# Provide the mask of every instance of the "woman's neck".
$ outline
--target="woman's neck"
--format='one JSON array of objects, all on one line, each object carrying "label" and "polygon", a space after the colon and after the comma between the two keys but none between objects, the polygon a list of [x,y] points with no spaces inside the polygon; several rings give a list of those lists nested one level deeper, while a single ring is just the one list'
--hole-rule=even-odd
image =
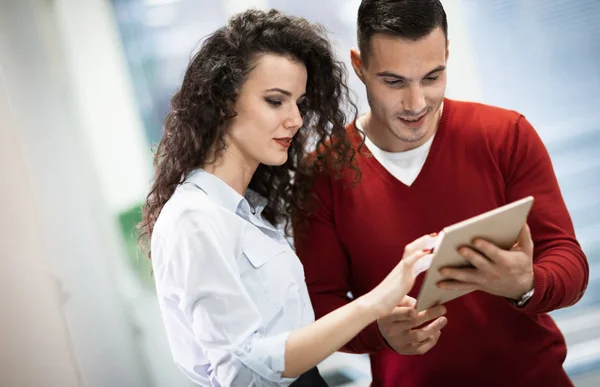
[{"label": "woman's neck", "polygon": [[258,162],[252,162],[233,146],[229,145],[226,149],[221,152],[216,161],[203,167],[204,170],[218,177],[241,195],[244,196],[247,188],[251,180],[253,175],[258,167]]}]

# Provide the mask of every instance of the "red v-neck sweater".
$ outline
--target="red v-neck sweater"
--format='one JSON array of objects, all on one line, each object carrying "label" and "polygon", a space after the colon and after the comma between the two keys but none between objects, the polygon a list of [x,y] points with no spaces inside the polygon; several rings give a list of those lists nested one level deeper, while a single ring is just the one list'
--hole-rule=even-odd
[{"label": "red v-neck sweater", "polygon": [[[419,236],[438,231],[446,226],[529,195],[534,196],[535,202],[528,220],[535,245],[534,262],[535,294],[524,309],[518,309],[503,298],[477,291],[447,303],[447,323],[436,346],[424,355],[401,356],[387,346],[375,323],[366,328],[343,349],[348,352],[370,353],[374,386],[424,387],[429,386],[566,386],[571,384],[561,366],[567,353],[564,338],[547,312],[574,304],[580,299],[587,285],[588,269],[586,258],[575,238],[572,222],[563,201],[547,151],[530,123],[516,112],[479,104],[446,100],[439,127],[422,170],[412,185],[408,187],[396,179],[363,146],[357,159],[363,178],[355,188],[346,188],[354,176],[347,172],[343,180],[320,177],[313,188],[320,199],[318,209],[311,218],[308,231],[295,237],[296,250],[304,265],[306,278],[316,315],[320,317],[347,303],[349,291],[357,298],[374,288],[391,270],[402,256],[404,246]],[[422,281],[421,275],[409,295],[416,297]],[[358,148],[358,143],[352,124],[348,130]]]}]

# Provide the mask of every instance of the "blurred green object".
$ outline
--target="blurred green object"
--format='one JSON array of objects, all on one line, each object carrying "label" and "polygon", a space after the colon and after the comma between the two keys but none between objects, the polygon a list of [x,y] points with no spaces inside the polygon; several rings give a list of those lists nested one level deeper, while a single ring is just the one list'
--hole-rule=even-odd
[{"label": "blurred green object", "polygon": [[136,225],[141,221],[141,210],[142,204],[134,206],[127,210],[120,213],[118,217],[120,226],[124,241],[129,264],[140,280],[145,285],[154,287],[154,284],[151,271],[151,263],[147,256],[139,249],[137,242],[138,235],[137,234]]}]

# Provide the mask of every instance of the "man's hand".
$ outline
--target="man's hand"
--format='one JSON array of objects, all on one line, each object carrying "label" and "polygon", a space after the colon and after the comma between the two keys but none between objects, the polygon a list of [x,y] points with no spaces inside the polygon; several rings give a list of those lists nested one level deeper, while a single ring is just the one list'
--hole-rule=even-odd
[{"label": "man's hand", "polygon": [[529,227],[525,224],[520,232],[517,244],[510,250],[503,250],[489,242],[481,239],[474,240],[474,246],[478,251],[468,247],[459,248],[458,252],[473,265],[473,268],[443,268],[439,272],[448,279],[438,283],[438,288],[452,290],[481,290],[494,295],[516,300],[534,287],[533,258],[533,243]]},{"label": "man's hand", "polygon": [[[387,316],[380,318],[377,322],[382,335],[390,347],[400,354],[407,355],[423,354],[429,351],[437,342],[441,334],[441,329],[446,325],[447,321],[446,317],[442,317],[446,312],[446,308],[440,305],[424,311],[417,313],[415,308],[416,300],[410,296],[405,296],[401,303]],[[433,319],[435,320],[426,326],[421,328],[416,328]]]}]

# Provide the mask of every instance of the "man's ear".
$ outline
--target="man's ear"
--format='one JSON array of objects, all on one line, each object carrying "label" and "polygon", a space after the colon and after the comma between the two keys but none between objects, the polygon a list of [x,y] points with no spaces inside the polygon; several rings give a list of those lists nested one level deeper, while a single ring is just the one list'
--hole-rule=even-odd
[{"label": "man's ear", "polygon": [[365,83],[363,71],[361,55],[357,48],[352,48],[350,52],[350,56],[352,68],[353,68],[355,73],[360,80],[364,83]]}]

